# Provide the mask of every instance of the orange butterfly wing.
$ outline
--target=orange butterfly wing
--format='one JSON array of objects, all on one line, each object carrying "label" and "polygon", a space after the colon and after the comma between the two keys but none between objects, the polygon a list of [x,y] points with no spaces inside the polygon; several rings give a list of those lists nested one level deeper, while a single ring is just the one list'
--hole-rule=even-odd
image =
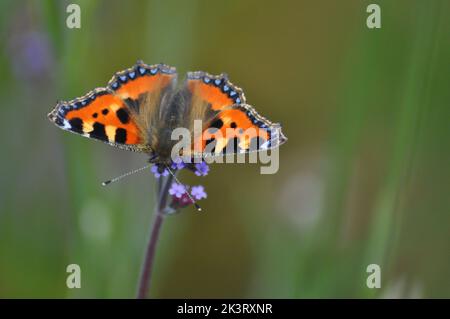
[{"label": "orange butterfly wing", "polygon": [[242,89],[236,86],[229,81],[227,75],[225,74],[214,76],[204,72],[189,72],[186,85],[192,97],[192,104],[203,103],[209,106],[214,111],[220,111],[227,107],[232,105],[245,103],[245,97]]},{"label": "orange butterfly wing", "polygon": [[156,115],[161,103],[164,94],[173,87],[176,77],[175,69],[161,64],[159,65],[149,66],[139,61],[135,66],[115,74],[106,88],[98,88],[81,97],[68,102],[59,102],[49,116],[50,120],[63,129],[91,138],[97,139],[117,147],[133,151],[146,152],[151,152],[151,140],[149,133],[152,120]]},{"label": "orange butterfly wing", "polygon": [[203,127],[201,136],[193,136],[194,141],[191,151],[191,156],[211,156],[238,153],[246,153],[254,151],[271,149],[284,143],[287,139],[281,131],[281,126],[268,120],[257,113],[252,106],[245,104],[246,100],[242,89],[232,84],[224,74],[214,76],[204,72],[190,72],[185,85],[185,90],[189,93],[190,103],[187,109],[189,114],[187,127],[191,127],[194,120],[202,120]]},{"label": "orange butterfly wing", "polygon": [[247,104],[235,105],[220,112],[216,117],[212,119],[202,133],[202,138],[197,140],[194,144],[194,154],[202,153],[205,156],[213,156],[229,154],[239,154],[275,148],[284,143],[287,139],[281,130],[281,124],[271,122],[257,113],[253,107]]}]

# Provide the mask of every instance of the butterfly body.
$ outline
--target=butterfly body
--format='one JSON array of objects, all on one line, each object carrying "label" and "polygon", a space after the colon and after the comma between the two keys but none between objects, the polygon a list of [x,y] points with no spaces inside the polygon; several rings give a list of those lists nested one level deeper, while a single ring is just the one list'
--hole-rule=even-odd
[{"label": "butterfly body", "polygon": [[[266,150],[279,146],[287,140],[281,131],[281,126],[262,117],[249,105],[245,103],[245,97],[241,89],[231,83],[225,74],[214,76],[204,72],[188,72],[186,80],[177,88],[177,74],[174,68],[163,64],[151,65],[139,61],[136,65],[123,71],[116,73],[105,88],[98,88],[79,98],[66,102],[59,102],[48,116],[51,121],[61,128],[87,137],[97,139],[114,146],[124,149],[148,154],[152,163],[168,164],[172,163],[171,154],[174,145],[179,141],[172,139],[172,132],[178,128],[186,128],[190,133],[193,141],[200,137],[200,143],[192,143],[192,147],[182,155],[206,157],[223,155],[231,153],[245,153],[262,150]],[[201,120],[201,136],[196,136],[194,130],[195,120]],[[228,147],[233,141],[233,147]]]}]

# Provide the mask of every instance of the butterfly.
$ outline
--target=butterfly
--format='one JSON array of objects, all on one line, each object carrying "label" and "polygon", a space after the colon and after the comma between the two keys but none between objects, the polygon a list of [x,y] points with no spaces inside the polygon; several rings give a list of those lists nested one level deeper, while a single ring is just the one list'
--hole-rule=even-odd
[{"label": "butterfly", "polygon": [[139,60],[134,66],[116,73],[105,87],[96,88],[85,95],[69,101],[60,101],[48,115],[49,119],[60,128],[89,138],[96,139],[122,149],[149,154],[151,163],[167,164],[172,162],[171,151],[177,141],[170,138],[173,130],[180,127],[185,128],[190,132],[194,139],[194,120],[201,120],[201,138],[199,143],[194,143],[180,155],[192,157],[203,157],[267,150],[277,147],[288,140],[281,131],[281,125],[270,121],[257,113],[254,108],[247,104],[243,91],[229,81],[227,74],[213,75],[203,72],[189,72],[181,86],[177,87],[177,73],[175,68],[164,64],[148,65]]}]

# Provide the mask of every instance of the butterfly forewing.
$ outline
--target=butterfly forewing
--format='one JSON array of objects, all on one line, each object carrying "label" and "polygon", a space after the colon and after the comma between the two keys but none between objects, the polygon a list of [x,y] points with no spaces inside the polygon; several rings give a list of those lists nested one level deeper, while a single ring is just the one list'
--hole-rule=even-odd
[{"label": "butterfly forewing", "polygon": [[154,134],[153,130],[157,127],[162,117],[161,114],[163,110],[169,103],[175,88],[177,76],[175,68],[163,64],[159,64],[150,66],[139,61],[134,67],[117,73],[110,81],[108,85],[114,93],[128,105],[130,113],[134,116],[139,125],[146,131],[149,139],[147,142],[151,145],[152,143],[151,139]]},{"label": "butterfly forewing", "polygon": [[148,152],[152,150],[153,123],[157,123],[159,119],[159,111],[163,100],[173,89],[176,78],[175,69],[162,64],[151,66],[138,62],[135,66],[126,70],[116,73],[109,83],[107,88],[98,88],[79,98],[66,102],[59,102],[53,111],[49,114],[49,118],[58,126],[63,129],[105,142],[118,147],[134,151]]},{"label": "butterfly forewing", "polygon": [[186,80],[179,94],[183,95],[186,106],[185,111],[185,126],[193,131],[194,120],[200,120],[204,123],[211,121],[218,113],[237,104],[245,103],[245,97],[242,90],[230,82],[225,74],[216,76],[203,72],[188,72]]}]

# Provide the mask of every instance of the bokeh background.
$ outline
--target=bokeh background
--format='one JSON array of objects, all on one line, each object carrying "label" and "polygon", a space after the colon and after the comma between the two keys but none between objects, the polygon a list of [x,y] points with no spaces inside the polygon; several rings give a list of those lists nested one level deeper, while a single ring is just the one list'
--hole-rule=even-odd
[{"label": "bokeh background", "polygon": [[[171,1],[16,1],[0,1],[0,112],[1,149],[0,166],[0,297],[89,298],[134,297],[153,212],[155,180],[149,171],[103,189],[100,182],[143,164],[147,157],[124,151],[59,130],[45,117],[59,99],[72,99],[108,82],[113,73],[134,64],[138,58],[150,64],[161,62],[176,66],[181,75],[190,70],[203,70],[213,73],[227,72],[231,80],[244,89],[248,102],[273,121],[281,122],[289,141],[280,148],[280,171],[275,175],[260,175],[258,164],[215,164],[207,177],[200,178],[186,171],[179,176],[188,184],[204,184],[209,198],[203,202],[204,214],[189,208],[165,220],[157,253],[151,297],[224,297],[305,298],[313,297],[400,298],[450,297],[450,166],[450,41],[450,1],[361,1],[263,1],[251,0],[209,1],[203,0]],[[366,6],[373,2],[381,6],[382,29],[370,30],[366,27]],[[73,263],[81,265],[82,289],[66,288],[66,265]],[[72,2],[81,5],[81,29],[66,28],[66,6]],[[368,289],[366,266],[372,263],[382,266],[382,289]]]}]

